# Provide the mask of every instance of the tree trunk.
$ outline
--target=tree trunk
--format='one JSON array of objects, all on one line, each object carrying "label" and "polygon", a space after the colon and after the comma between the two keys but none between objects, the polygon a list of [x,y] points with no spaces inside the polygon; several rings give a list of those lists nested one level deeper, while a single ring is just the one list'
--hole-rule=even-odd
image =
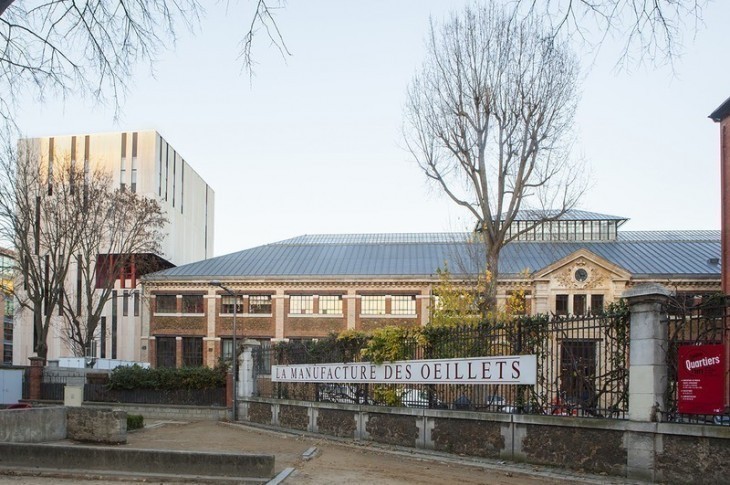
[{"label": "tree trunk", "polygon": [[497,286],[499,274],[499,260],[501,247],[497,244],[493,244],[492,246],[486,248],[486,278],[484,292],[484,305],[486,312],[494,313],[497,309]]}]

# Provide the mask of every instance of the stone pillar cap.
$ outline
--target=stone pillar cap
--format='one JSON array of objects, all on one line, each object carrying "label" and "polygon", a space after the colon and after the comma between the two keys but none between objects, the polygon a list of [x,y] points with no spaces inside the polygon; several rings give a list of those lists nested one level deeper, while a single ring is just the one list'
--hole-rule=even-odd
[{"label": "stone pillar cap", "polygon": [[242,345],[245,347],[256,347],[261,345],[262,344],[258,341],[253,339],[248,339],[248,338],[243,340]]},{"label": "stone pillar cap", "polygon": [[658,283],[642,283],[628,289],[623,292],[622,297],[630,300],[633,299],[651,297],[661,297],[668,298],[674,295],[675,292]]}]

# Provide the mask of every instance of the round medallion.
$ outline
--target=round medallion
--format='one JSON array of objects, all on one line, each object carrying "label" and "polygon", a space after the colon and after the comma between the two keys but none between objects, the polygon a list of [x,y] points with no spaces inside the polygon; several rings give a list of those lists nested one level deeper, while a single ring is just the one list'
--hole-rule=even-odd
[{"label": "round medallion", "polygon": [[574,277],[576,281],[583,282],[587,280],[588,274],[586,270],[581,268],[581,269],[576,270],[574,274]]}]

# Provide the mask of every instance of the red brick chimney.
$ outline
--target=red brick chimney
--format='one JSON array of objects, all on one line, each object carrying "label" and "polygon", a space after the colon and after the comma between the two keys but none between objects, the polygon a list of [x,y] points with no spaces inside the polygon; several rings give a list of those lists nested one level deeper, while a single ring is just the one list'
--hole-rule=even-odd
[{"label": "red brick chimney", "polygon": [[730,97],[708,116],[714,121],[720,123],[721,175],[721,270],[722,291],[727,295],[730,291],[730,180]]}]

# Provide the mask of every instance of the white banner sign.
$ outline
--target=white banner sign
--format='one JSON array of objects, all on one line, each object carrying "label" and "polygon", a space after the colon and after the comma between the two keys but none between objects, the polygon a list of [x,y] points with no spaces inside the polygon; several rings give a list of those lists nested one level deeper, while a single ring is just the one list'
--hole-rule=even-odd
[{"label": "white banner sign", "polygon": [[536,355],[531,355],[513,356],[399,361],[377,365],[367,362],[360,363],[326,364],[274,365],[271,371],[272,382],[315,382],[328,383],[337,382],[360,383],[400,383],[423,384],[455,383],[470,384],[521,384],[534,385],[536,381]]}]

